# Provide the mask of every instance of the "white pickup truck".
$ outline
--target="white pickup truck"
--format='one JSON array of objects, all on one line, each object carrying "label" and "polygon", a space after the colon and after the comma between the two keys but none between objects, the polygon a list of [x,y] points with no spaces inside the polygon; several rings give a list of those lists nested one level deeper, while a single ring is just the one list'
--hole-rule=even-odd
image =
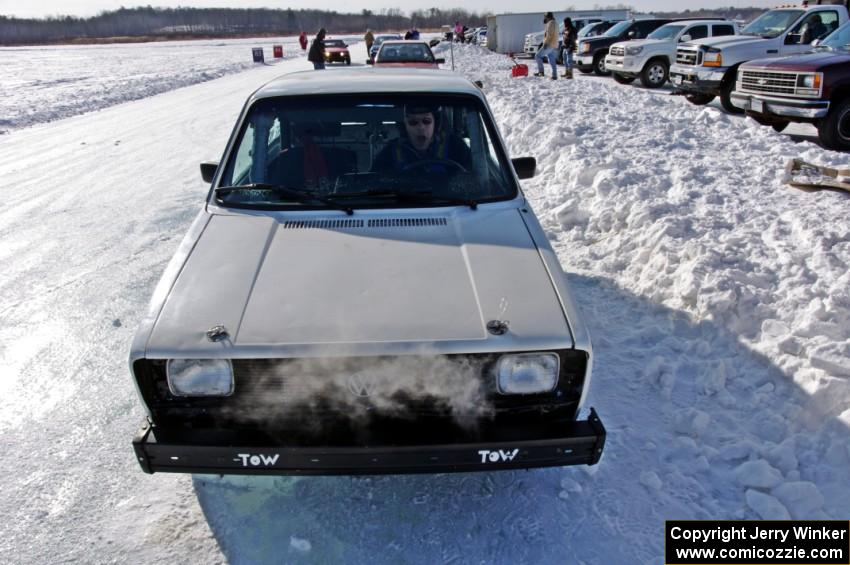
[{"label": "white pickup truck", "polygon": [[614,80],[622,84],[628,84],[639,78],[643,86],[649,88],[659,88],[667,82],[670,65],[675,60],[677,46],[681,43],[712,37],[736,35],[737,31],[734,22],[717,19],[703,19],[701,20],[678,20],[659,27],[644,39],[616,43],[612,45],[605,60],[606,69],[612,71]]},{"label": "white pickup truck", "polygon": [[807,51],[815,39],[821,38],[848,21],[848,0],[821,0],[816,4],[804,3],[798,7],[785,7],[767,11],[743,29],[740,36],[709,38],[680,44],[677,50],[676,63],[669,68],[670,80],[689,101],[698,105],[707,104],[719,95],[722,107],[729,113],[742,113],[741,109],[732,104],[731,95],[735,87],[737,70],[739,65],[750,60],[791,55]]}]

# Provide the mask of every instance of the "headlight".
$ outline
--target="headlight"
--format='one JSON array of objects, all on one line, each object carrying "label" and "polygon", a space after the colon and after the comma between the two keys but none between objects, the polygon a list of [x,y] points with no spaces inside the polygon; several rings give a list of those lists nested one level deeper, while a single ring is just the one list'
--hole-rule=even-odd
[{"label": "headlight", "polygon": [[230,360],[173,359],[167,361],[167,378],[169,389],[174,396],[228,396],[232,394],[234,389],[233,368]]},{"label": "headlight", "polygon": [[590,51],[590,44],[583,41],[580,45],[580,52],[583,53],[589,53]]},{"label": "headlight", "polygon": [[722,53],[718,50],[714,49],[714,50],[705,51],[703,59],[703,66],[716,67],[722,67]]},{"label": "headlight", "polygon": [[502,356],[496,366],[497,389],[500,394],[535,394],[553,391],[558,382],[560,358],[554,353],[529,353],[527,354],[514,354]]},{"label": "headlight", "polygon": [[821,85],[822,77],[822,73],[815,73],[811,74],[802,75],[798,76],[797,83],[798,88],[819,89]]},{"label": "headlight", "polygon": [[635,46],[629,47],[628,45],[625,49],[626,56],[627,55],[637,55],[642,52],[643,48],[642,46]]}]

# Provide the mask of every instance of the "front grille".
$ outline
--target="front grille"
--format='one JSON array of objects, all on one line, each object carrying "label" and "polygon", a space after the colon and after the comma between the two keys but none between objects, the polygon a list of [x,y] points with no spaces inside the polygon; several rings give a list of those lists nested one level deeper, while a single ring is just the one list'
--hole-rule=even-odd
[{"label": "front grille", "polygon": [[467,355],[342,358],[233,360],[235,389],[230,397],[190,398],[173,396],[169,390],[165,373],[165,360],[139,361],[133,366],[140,388],[157,425],[224,430],[256,430],[258,434],[279,434],[304,444],[348,443],[362,441],[390,441],[387,437],[397,435],[392,441],[420,443],[433,440],[433,434],[439,434],[443,441],[459,441],[463,438],[492,434],[494,429],[509,430],[512,422],[534,420],[543,424],[568,421],[574,418],[584,379],[586,355],[581,351],[566,350],[557,352],[561,358],[561,374],[556,390],[550,393],[519,396],[498,395],[492,370],[497,358],[494,354]]},{"label": "front grille", "polygon": [[790,73],[756,70],[745,70],[740,71],[738,79],[738,90],[744,92],[776,94],[796,95],[797,73]]},{"label": "front grille", "polygon": [[613,46],[610,50],[610,55],[615,56],[622,56],[626,53],[624,47],[620,46]]},{"label": "front grille", "polygon": [[410,218],[378,218],[365,221],[361,219],[326,219],[288,220],[282,221],[281,229],[352,229],[398,227],[412,228],[421,227],[446,226],[449,221],[444,217],[414,217]]},{"label": "front grille", "polygon": [[677,50],[676,61],[677,64],[685,65],[694,66],[698,64],[698,51],[687,49],[680,48]]}]

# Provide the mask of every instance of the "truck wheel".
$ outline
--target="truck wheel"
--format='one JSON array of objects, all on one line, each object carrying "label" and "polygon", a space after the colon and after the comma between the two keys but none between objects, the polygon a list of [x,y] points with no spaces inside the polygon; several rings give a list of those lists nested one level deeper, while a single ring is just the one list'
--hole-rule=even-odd
[{"label": "truck wheel", "polygon": [[710,94],[695,93],[685,94],[686,100],[696,105],[705,105],[709,103],[714,100],[715,96]]},{"label": "truck wheel", "polygon": [[781,132],[785,130],[789,124],[790,122],[786,121],[783,121],[779,122],[774,122],[770,124],[773,130],[777,132]]},{"label": "truck wheel", "polygon": [[605,57],[607,53],[601,53],[594,56],[593,69],[594,73],[601,76],[607,76],[611,74],[611,72],[607,70],[605,63]]},{"label": "truck wheel", "polygon": [[635,81],[636,77],[625,76],[618,73],[614,72],[612,76],[613,76],[614,80],[620,84],[630,84]]},{"label": "truck wheel", "polygon": [[578,67],[577,67],[580,72],[584,74],[590,74],[594,72],[594,68],[592,67],[586,67],[580,66]]},{"label": "truck wheel", "polygon": [[842,150],[850,150],[850,99],[845,99],[837,104],[829,113],[825,119],[821,120],[818,126],[819,137],[822,143],[827,147],[831,149]]},{"label": "truck wheel", "polygon": [[735,84],[735,80],[729,80],[721,88],[720,102],[723,109],[730,114],[743,114],[744,110],[733,105],[731,101],[731,95],[734,90]]},{"label": "truck wheel", "polygon": [[664,85],[668,79],[669,65],[664,61],[659,58],[648,63],[644,68],[640,75],[640,80],[642,85],[647,88],[658,88]]}]

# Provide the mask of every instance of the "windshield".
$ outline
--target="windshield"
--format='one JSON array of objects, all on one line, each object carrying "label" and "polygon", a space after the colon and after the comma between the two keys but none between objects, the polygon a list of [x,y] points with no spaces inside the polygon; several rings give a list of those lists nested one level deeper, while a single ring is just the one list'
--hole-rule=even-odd
[{"label": "windshield", "polygon": [[225,206],[268,209],[299,209],[401,207],[443,206],[460,202],[468,204],[515,198],[517,191],[510,164],[499,144],[495,128],[479,99],[471,96],[423,95],[382,95],[283,97],[260,100],[252,106],[231,151],[215,194],[216,203]]},{"label": "windshield", "polygon": [[589,37],[597,36],[604,32],[606,27],[611,24],[606,24],[606,22],[598,22],[589,24],[580,30],[577,35],[578,38]]},{"label": "windshield", "polygon": [[772,10],[765,13],[745,27],[741,33],[744,35],[749,35],[760,36],[768,38],[777,37],[792,25],[804,12],[801,10]]},{"label": "windshield", "polygon": [[617,37],[621,35],[632,23],[631,21],[623,21],[618,23],[612,27],[606,32],[602,35],[609,37]]},{"label": "windshield", "polygon": [[344,47],[347,45],[341,40],[325,40],[325,46],[328,47]]},{"label": "windshield", "polygon": [[850,51],[850,22],[837,29],[823,40],[820,46],[838,51]]},{"label": "windshield", "polygon": [[427,44],[423,43],[411,44],[395,44],[387,42],[382,45],[377,57],[376,63],[397,62],[417,62],[434,63],[434,58],[430,49]]},{"label": "windshield", "polygon": [[678,33],[683,30],[685,26],[668,24],[661,27],[648,35],[647,39],[654,39],[663,40],[675,38]]},{"label": "windshield", "polygon": [[378,45],[388,40],[397,40],[402,38],[399,36],[378,36],[375,40],[373,44]]}]

